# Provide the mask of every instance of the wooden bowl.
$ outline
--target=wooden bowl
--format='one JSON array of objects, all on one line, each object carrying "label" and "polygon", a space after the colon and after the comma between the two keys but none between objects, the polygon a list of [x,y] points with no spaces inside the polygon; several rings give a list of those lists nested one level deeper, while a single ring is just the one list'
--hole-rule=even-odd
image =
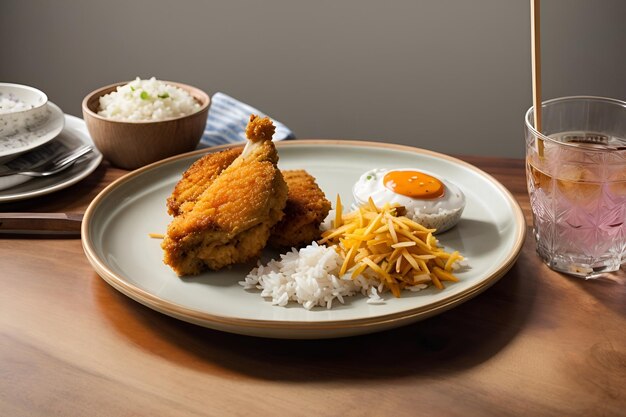
[{"label": "wooden bowl", "polygon": [[113,91],[119,86],[129,83],[121,82],[104,87],[92,92],[85,97],[82,103],[83,116],[90,134],[96,146],[106,159],[118,167],[131,170],[168,157],[194,150],[198,144],[204,131],[211,101],[209,96],[204,92],[194,87],[175,82],[165,81],[164,82],[178,87],[188,92],[201,105],[201,109],[189,115],[157,121],[122,121],[110,119],[97,114],[99,107],[99,98]]}]

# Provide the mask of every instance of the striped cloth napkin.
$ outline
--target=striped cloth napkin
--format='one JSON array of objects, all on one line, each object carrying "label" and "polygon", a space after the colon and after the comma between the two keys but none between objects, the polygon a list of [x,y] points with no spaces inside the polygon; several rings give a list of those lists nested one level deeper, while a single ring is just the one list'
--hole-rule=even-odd
[{"label": "striped cloth napkin", "polygon": [[[249,120],[250,114],[256,114],[263,117],[267,115],[247,104],[241,102],[221,92],[217,92],[212,97],[211,105],[209,109],[206,127],[203,135],[197,148],[202,148],[231,143],[246,142],[245,129]],[[276,128],[273,140],[277,141],[280,140],[291,139],[295,137],[291,130],[283,124],[272,118],[272,120]]]}]

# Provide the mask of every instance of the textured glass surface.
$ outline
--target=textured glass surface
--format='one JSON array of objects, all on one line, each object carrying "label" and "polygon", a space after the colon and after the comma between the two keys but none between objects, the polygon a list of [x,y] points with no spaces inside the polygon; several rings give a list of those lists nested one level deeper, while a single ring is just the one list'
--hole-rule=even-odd
[{"label": "textured glass surface", "polygon": [[589,278],[618,269],[626,257],[626,167],[623,152],[602,152],[544,142],[541,156],[536,138],[527,130],[527,183],[533,214],[537,251],[546,263],[556,270]]}]

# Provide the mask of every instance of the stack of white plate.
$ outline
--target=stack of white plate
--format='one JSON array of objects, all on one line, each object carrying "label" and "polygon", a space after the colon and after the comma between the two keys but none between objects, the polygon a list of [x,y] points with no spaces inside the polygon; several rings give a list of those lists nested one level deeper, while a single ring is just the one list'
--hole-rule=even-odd
[{"label": "stack of white plate", "polygon": [[[48,99],[46,94],[32,87],[16,84],[0,83],[0,173],[7,168],[3,166],[17,159],[45,160],[85,144],[93,144],[82,119],[64,114],[62,110]],[[50,177],[37,178],[21,175],[0,176],[0,202],[13,201],[30,198],[59,190],[79,181],[94,171],[102,160],[102,155],[95,149],[68,169]]]}]

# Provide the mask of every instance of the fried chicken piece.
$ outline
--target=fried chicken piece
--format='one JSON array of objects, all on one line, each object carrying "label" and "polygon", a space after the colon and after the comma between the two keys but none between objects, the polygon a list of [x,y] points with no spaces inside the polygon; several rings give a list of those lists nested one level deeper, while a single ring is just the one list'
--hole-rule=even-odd
[{"label": "fried chicken piece", "polygon": [[246,134],[249,140],[241,155],[219,173],[205,190],[199,193],[200,189],[190,192],[190,196],[197,194],[195,201],[189,200],[189,205],[179,204],[179,213],[170,224],[162,244],[164,260],[179,276],[197,274],[208,268],[215,270],[237,263],[246,262],[257,258],[266,244],[273,226],[281,220],[287,197],[287,186],[277,166],[278,155],[271,139],[275,129],[269,119],[251,115]]},{"label": "fried chicken piece", "polygon": [[321,234],[319,226],[326,217],[331,207],[331,203],[326,198],[323,192],[316,183],[315,178],[303,170],[287,170],[282,172],[288,187],[288,197],[286,206],[284,210],[285,216],[273,229],[270,241],[272,245],[280,247],[296,247],[309,244],[313,241],[319,239]]},{"label": "fried chicken piece", "polygon": [[236,158],[241,154],[243,147],[237,147],[218,152],[205,155],[192,164],[183,174],[167,201],[168,213],[174,217],[185,211],[189,211],[203,192],[214,182],[224,169],[231,165]]},{"label": "fried chicken piece", "polygon": [[[273,246],[282,247],[295,247],[305,245],[320,238],[319,226],[327,215],[331,205],[322,191],[315,182],[315,178],[302,169],[294,171],[281,171],[289,189],[286,206],[284,210],[285,216],[273,229],[269,241]],[[190,166],[176,186],[172,194],[167,201],[169,213],[175,216],[192,208],[198,197],[241,152],[243,148],[235,148],[205,155]]]}]

